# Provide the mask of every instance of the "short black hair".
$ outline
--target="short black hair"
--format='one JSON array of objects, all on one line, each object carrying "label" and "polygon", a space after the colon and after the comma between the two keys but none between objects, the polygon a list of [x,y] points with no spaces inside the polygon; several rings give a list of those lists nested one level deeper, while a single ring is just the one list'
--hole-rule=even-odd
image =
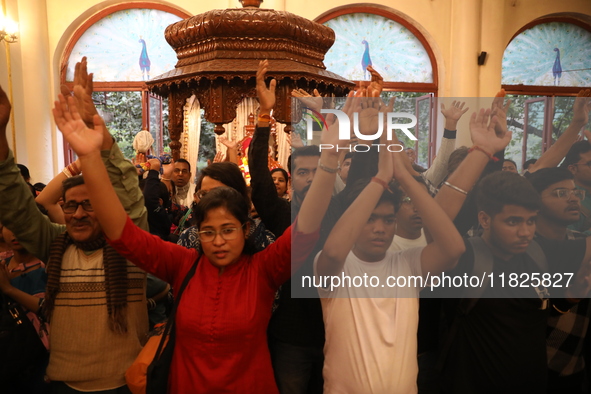
[{"label": "short black hair", "polygon": [[559,166],[566,168],[571,165],[578,163],[581,158],[580,155],[591,151],[591,143],[587,140],[581,140],[583,141],[578,141],[573,144],[567,153],[564,160]]},{"label": "short black hair", "polygon": [[250,200],[248,196],[246,183],[238,165],[232,162],[220,162],[216,163],[213,163],[203,169],[196,183],[195,191],[201,190],[203,178],[207,176],[220,182],[226,186],[234,189],[240,193],[246,201],[250,204]]},{"label": "short black hair", "polygon": [[39,192],[43,191],[46,186],[47,185],[41,182],[37,182],[39,183],[35,183],[33,186],[36,191]]},{"label": "short black hair", "polygon": [[565,180],[574,180],[574,175],[570,171],[565,168],[559,167],[553,167],[551,168],[544,168],[537,171],[526,176],[526,178],[532,185],[536,190],[540,194],[552,185]]},{"label": "short black hair", "polygon": [[288,167],[289,173],[292,173],[293,166],[296,158],[306,156],[320,156],[320,151],[319,146],[315,145],[309,145],[301,147],[295,149],[288,160]]},{"label": "short black hair", "polygon": [[514,172],[502,171],[496,171],[484,177],[478,184],[476,191],[476,203],[479,211],[483,211],[491,217],[501,212],[505,205],[516,205],[534,211],[539,210],[542,205],[540,195],[528,180]]},{"label": "short black hair", "polygon": [[190,163],[185,159],[181,158],[177,160],[176,159],[175,163],[183,163],[187,164],[189,172],[191,172],[191,167]]},{"label": "short black hair", "polygon": [[528,169],[530,165],[535,164],[537,161],[537,159],[533,158],[524,162],[523,167],[523,169],[524,171]]},{"label": "short black hair", "polygon": [[517,166],[517,163],[514,161],[510,159],[505,158],[503,161],[505,162],[509,162],[513,164],[517,170],[518,167]]},{"label": "short black hair", "polygon": [[21,174],[25,180],[26,181],[28,182],[30,179],[30,172],[28,168],[25,165],[21,164],[17,164]]},{"label": "short black hair", "polygon": [[66,199],[65,195],[67,191],[68,190],[77,186],[83,185],[85,183],[83,178],[82,175],[78,175],[65,179],[62,184],[62,189],[63,193],[62,196],[65,203]]}]

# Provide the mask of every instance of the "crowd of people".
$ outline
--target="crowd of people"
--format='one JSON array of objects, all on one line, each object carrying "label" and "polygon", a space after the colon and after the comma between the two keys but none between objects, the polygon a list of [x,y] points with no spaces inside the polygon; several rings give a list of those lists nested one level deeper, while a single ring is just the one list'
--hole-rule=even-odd
[{"label": "crowd of people", "polygon": [[[416,165],[414,151],[389,152],[385,132],[368,152],[353,152],[354,140],[341,140],[339,119],[328,117],[319,142],[329,150],[310,145],[293,148],[287,169],[268,167],[268,144],[277,81],[265,82],[270,62],[261,60],[255,79],[259,107],[256,129],[248,151],[250,187],[235,161],[216,161],[200,171],[193,184],[192,164],[184,160],[171,161],[141,153],[133,163],[124,157],[92,103],[92,78],[84,58],[76,67],[73,92],[63,87],[52,112],[57,126],[79,158],[36,194],[15,162],[5,134],[12,106],[0,87],[0,290],[3,304],[9,300],[20,305],[38,335],[40,344],[18,371],[0,375],[1,393],[129,393],[124,376],[148,338],[148,330],[167,319],[172,302],[188,272],[195,269],[175,313],[176,340],[169,378],[169,393],[525,393],[590,393],[591,254],[591,142],[579,137],[591,111],[591,90],[582,90],[574,102],[571,123],[547,152],[529,164],[524,174],[517,174],[517,164],[503,155],[513,135],[507,126],[508,101],[501,90],[490,107],[473,111],[469,123],[471,147],[456,147],[457,124],[469,110],[461,100],[440,108],[446,123],[437,157],[427,170]],[[370,66],[371,83],[349,94],[342,111],[352,119],[358,114],[358,132],[373,136],[380,118],[392,111],[394,102],[381,102],[383,80]],[[450,286],[432,291],[436,278],[482,277],[480,286]],[[307,106],[323,105],[317,94],[298,91],[297,95]],[[382,285],[347,286],[344,279],[369,277]],[[391,279],[416,278],[422,285],[383,286]],[[5,363],[16,363],[16,353],[0,355]],[[314,286],[304,287],[305,278],[313,278]]]}]

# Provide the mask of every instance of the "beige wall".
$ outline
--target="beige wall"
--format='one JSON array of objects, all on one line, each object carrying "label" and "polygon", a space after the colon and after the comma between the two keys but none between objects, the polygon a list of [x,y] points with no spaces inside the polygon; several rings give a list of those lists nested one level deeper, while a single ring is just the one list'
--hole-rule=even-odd
[{"label": "beige wall", "polygon": [[[574,14],[591,22],[591,0],[401,0],[378,1],[374,3],[328,0],[265,0],[263,7],[289,11],[313,20],[338,7],[350,7],[356,5],[369,5],[384,8],[405,18],[422,32],[434,51],[439,71],[439,97],[465,97],[492,96],[499,90],[502,54],[511,37],[524,25],[542,16],[565,13]],[[48,181],[63,165],[62,139],[50,118],[51,102],[59,90],[59,66],[64,48],[77,28],[92,15],[108,6],[124,2],[116,0],[103,1],[89,0],[6,0],[8,14],[20,23],[20,41],[10,46],[16,137],[18,160],[29,166],[35,181]],[[241,7],[237,0],[212,0],[208,1],[179,0],[172,2],[157,1],[194,15],[215,8]],[[7,58],[4,51],[0,51],[0,82],[4,88],[8,86]],[[489,55],[483,67],[475,64],[479,51],[486,51]]]}]

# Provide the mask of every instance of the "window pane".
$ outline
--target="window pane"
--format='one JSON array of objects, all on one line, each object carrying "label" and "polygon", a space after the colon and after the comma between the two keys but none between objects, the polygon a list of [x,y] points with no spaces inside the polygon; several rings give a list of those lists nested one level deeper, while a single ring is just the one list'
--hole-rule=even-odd
[{"label": "window pane", "polygon": [[525,118],[525,111],[526,101],[532,99],[541,97],[539,96],[511,95],[506,98],[512,101],[507,113],[507,122],[508,128],[513,134],[510,142],[505,151],[505,157],[514,161],[518,164],[518,168],[520,171],[522,163],[526,160],[533,158],[539,158],[539,156],[534,156],[523,149],[524,130]]},{"label": "window pane", "polygon": [[[555,97],[554,99],[552,123],[552,142],[553,144],[568,127],[573,118],[573,107],[575,103],[575,97]],[[591,119],[583,129],[591,130]]]},{"label": "window pane", "polygon": [[209,122],[205,119],[204,110],[205,109],[201,109],[201,131],[199,143],[198,164],[199,169],[203,168],[207,166],[207,161],[211,159],[212,163],[216,153],[215,132],[214,133],[215,124]]},{"label": "window pane", "polygon": [[151,95],[149,95],[149,129],[153,139],[155,140],[152,146],[152,154],[159,157],[162,153],[162,103],[159,97]]},{"label": "window pane", "polygon": [[73,81],[75,64],[84,56],[88,57],[89,72],[94,72],[94,81],[140,81],[149,79],[173,69],[177,61],[176,54],[166,41],[164,35],[164,31],[167,26],[182,19],[178,16],[161,10],[137,8],[118,11],[104,17],[88,28],[77,41],[69,57],[66,81]]},{"label": "window pane", "polygon": [[591,71],[589,67],[591,60],[591,32],[573,24],[562,22],[551,22],[536,25],[524,31],[515,37],[508,45],[503,55],[502,66],[502,84],[519,85],[568,86],[586,87],[591,86]]},{"label": "window pane", "polygon": [[432,102],[430,97],[425,99],[417,100],[417,113],[418,143],[418,147],[416,163],[425,169],[429,167],[429,148],[431,139],[430,137],[431,115],[431,110]]},{"label": "window pane", "polygon": [[544,115],[545,101],[536,101],[534,102],[526,103],[526,111],[527,121],[526,125],[527,131],[525,151],[525,156],[526,160],[533,158],[538,158],[542,155],[544,126]]},{"label": "window pane", "polygon": [[369,64],[381,74],[385,81],[392,82],[402,82],[433,83],[433,72],[430,58],[425,48],[418,38],[403,25],[388,18],[379,15],[367,13],[355,13],[336,17],[323,24],[335,30],[336,39],[333,45],[326,55],[324,63],[328,70],[351,80],[370,80],[370,74],[366,69]]},{"label": "window pane", "polygon": [[93,92],[93,99],[100,114],[106,122],[106,126],[117,142],[121,150],[126,158],[132,159],[136,156],[132,145],[134,137],[142,128],[142,109],[141,92]]}]

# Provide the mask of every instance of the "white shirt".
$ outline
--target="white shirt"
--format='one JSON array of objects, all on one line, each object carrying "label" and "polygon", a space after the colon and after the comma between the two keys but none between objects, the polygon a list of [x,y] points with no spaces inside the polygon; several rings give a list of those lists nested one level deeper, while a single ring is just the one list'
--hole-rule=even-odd
[{"label": "white shirt", "polygon": [[[327,289],[319,289],[325,326],[326,340],[324,349],[325,359],[323,372],[325,393],[402,394],[417,393],[416,381],[418,372],[417,358],[418,298],[419,289],[406,289],[382,287],[376,288],[352,287],[340,287],[333,290]],[[420,259],[422,248],[414,248],[400,252],[388,252],[382,261],[371,263],[363,262],[350,252],[344,264],[343,275],[350,276],[379,276],[382,285],[386,283],[386,278],[391,275],[396,277],[400,276],[421,275]],[[360,298],[374,296],[378,294],[383,298]],[[316,273],[317,256],[314,268]],[[403,296],[411,298],[396,298]]]},{"label": "white shirt", "polygon": [[416,239],[409,239],[405,238],[395,235],[391,245],[390,246],[389,251],[396,251],[408,249],[416,247],[423,247],[427,245],[427,241],[423,229],[421,229],[421,236]]}]

